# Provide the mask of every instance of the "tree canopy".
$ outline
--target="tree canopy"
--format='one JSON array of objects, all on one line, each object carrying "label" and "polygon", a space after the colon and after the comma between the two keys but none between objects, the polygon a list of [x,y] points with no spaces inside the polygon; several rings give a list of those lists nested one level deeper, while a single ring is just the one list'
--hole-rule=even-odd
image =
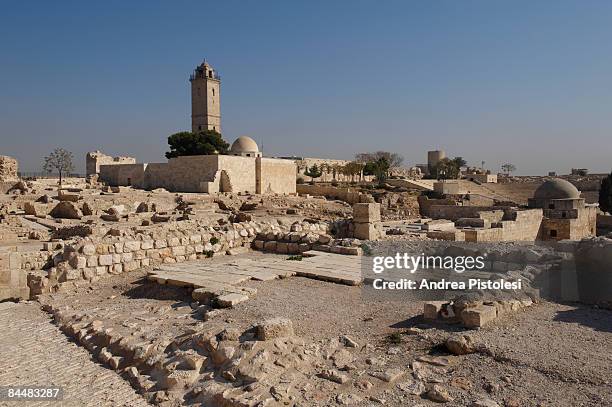
[{"label": "tree canopy", "polygon": [[363,171],[365,175],[374,175],[380,186],[388,179],[389,170],[391,167],[387,158],[383,157],[379,157],[376,161],[370,161],[365,164]]},{"label": "tree canopy", "polygon": [[319,178],[322,174],[322,170],[315,164],[313,164],[310,168],[306,168],[305,172],[304,170],[304,175],[311,177],[311,181],[314,181],[315,178]]},{"label": "tree canopy", "polygon": [[605,212],[612,213],[612,171],[607,177],[602,180],[600,189],[599,194],[599,205],[601,210]]},{"label": "tree canopy", "polygon": [[73,161],[72,163],[73,154],[70,152],[62,148],[56,148],[54,151],[44,158],[43,167],[44,171],[51,173],[52,172],[58,172],[61,180],[63,175],[70,173],[74,168]]},{"label": "tree canopy", "polygon": [[508,175],[513,172],[516,171],[516,167],[514,164],[510,163],[504,163],[503,165],[502,163],[501,169]]},{"label": "tree canopy", "polygon": [[350,177],[353,182],[356,175],[361,175],[361,173],[364,168],[365,164],[355,161],[351,161],[344,165],[341,170],[342,174],[348,177]]},{"label": "tree canopy", "polygon": [[435,174],[437,179],[458,179],[461,173],[461,168],[466,165],[466,161],[461,157],[456,157],[452,159],[446,158],[439,161],[438,162],[433,169],[433,173]]},{"label": "tree canopy", "polygon": [[56,148],[54,151],[44,158],[43,165],[43,170],[49,173],[57,172],[59,176],[59,189],[58,194],[61,194],[61,191],[63,176],[68,174],[75,168],[72,161],[73,157],[72,153],[62,148]]},{"label": "tree canopy", "polygon": [[384,158],[391,168],[399,167],[402,163],[404,158],[400,154],[384,151],[376,151],[378,152],[362,153],[356,154],[355,161],[362,163],[375,162],[382,158]]},{"label": "tree canopy", "polygon": [[170,158],[182,156],[203,155],[222,154],[226,154],[229,148],[229,144],[223,140],[221,134],[213,130],[206,130],[198,133],[186,132],[178,132],[168,137],[168,143],[170,147],[170,151],[165,154],[166,158]]}]

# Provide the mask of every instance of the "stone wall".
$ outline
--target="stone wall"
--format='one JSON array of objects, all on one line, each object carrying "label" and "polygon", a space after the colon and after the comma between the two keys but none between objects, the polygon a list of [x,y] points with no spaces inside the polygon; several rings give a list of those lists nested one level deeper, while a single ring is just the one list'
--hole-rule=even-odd
[{"label": "stone wall", "polygon": [[434,182],[433,187],[434,191],[440,194],[448,194],[455,195],[462,194],[466,193],[465,189],[462,186],[458,181],[437,181],[439,182]]},{"label": "stone wall", "polygon": [[143,189],[155,189],[159,187],[152,187],[160,182],[157,180],[163,180],[168,170],[168,163],[148,163],[144,175],[144,182]]},{"label": "stone wall", "polygon": [[534,241],[538,239],[543,217],[541,209],[527,209],[529,210],[511,211],[505,215],[506,219],[499,222],[491,228],[487,229],[467,229],[463,230],[466,241],[471,242],[514,241]]},{"label": "stone wall", "polygon": [[471,181],[474,181],[478,183],[497,183],[497,175],[495,174],[467,174],[466,173],[465,178]]},{"label": "stone wall", "polygon": [[223,155],[199,155],[197,156],[184,156],[172,158],[166,163],[101,166],[100,180],[114,186],[121,186],[132,185],[139,188],[149,189],[164,188],[170,191],[181,192],[203,192],[207,193],[228,192],[261,193],[295,193],[295,164],[291,161],[285,160]]},{"label": "stone wall", "polygon": [[251,157],[229,156],[218,156],[219,160],[218,169],[224,171],[228,175],[231,186],[231,190],[221,190],[221,192],[243,192],[256,193],[257,188],[256,181],[256,158]]},{"label": "stone wall", "polygon": [[15,247],[3,247],[0,253],[0,300],[3,300],[15,298],[29,298],[29,291],[26,282],[26,273],[23,273],[21,269],[21,257]]},{"label": "stone wall", "polygon": [[85,238],[77,238],[74,242],[67,244],[53,258],[54,267],[48,270],[29,273],[28,278],[28,286],[32,295],[58,290],[65,283],[76,283],[93,281],[106,276],[167,263],[173,263],[226,254],[240,249],[247,250],[258,234],[272,232],[288,232],[292,229],[311,230],[315,227],[323,234],[328,230],[326,224],[314,225],[303,222],[296,222],[291,225],[275,222],[252,222],[236,223],[222,227],[196,226],[186,229],[156,229],[152,231],[127,233],[121,236],[107,235],[103,237],[90,236]]},{"label": "stone wall", "polygon": [[0,182],[14,181],[18,180],[17,171],[18,173],[18,163],[16,159],[8,156],[0,156]]},{"label": "stone wall", "polygon": [[260,157],[256,159],[257,190],[257,194],[279,193],[296,193],[296,167],[292,162],[285,160],[272,159]]},{"label": "stone wall", "polygon": [[139,188],[143,188],[145,183],[144,180],[144,176],[147,164],[135,164],[113,165],[108,165],[104,164],[99,166],[99,179],[111,186],[133,186]]},{"label": "stone wall", "polygon": [[327,198],[339,200],[352,204],[359,203],[366,203],[374,201],[373,197],[368,194],[364,194],[353,188],[347,187],[339,187],[316,185],[302,184],[298,184],[296,188],[297,193],[305,195],[324,196]]},{"label": "stone wall", "polygon": [[136,159],[132,157],[126,157],[122,156],[114,157],[107,155],[99,151],[95,151],[93,152],[88,152],[86,156],[86,174],[87,176],[100,173],[100,166],[103,165],[136,164]]},{"label": "stone wall", "polygon": [[[40,270],[48,264],[52,258],[53,250],[48,250],[45,246],[42,250],[33,247],[3,246],[0,249],[0,300],[15,299],[29,299],[29,288],[27,284],[27,276],[30,271],[36,270]],[[44,244],[50,246],[53,244]],[[27,249],[29,251],[22,251]]]},{"label": "stone wall", "polygon": [[446,219],[455,221],[461,218],[478,218],[480,213],[484,211],[492,210],[495,207],[467,206],[434,205],[431,205],[425,215],[426,216],[435,219]]},{"label": "stone wall", "polygon": [[573,214],[576,218],[545,218],[542,224],[542,228],[540,232],[540,240],[562,240],[564,239],[579,240],[583,238],[596,235],[597,212],[597,208],[588,206],[580,209]]}]

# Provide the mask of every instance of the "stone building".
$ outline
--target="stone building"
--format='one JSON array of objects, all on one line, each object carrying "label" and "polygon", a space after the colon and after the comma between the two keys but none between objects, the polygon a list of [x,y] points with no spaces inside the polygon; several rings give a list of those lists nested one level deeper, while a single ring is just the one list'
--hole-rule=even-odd
[{"label": "stone building", "polygon": [[220,89],[221,79],[217,72],[204,60],[194,71],[190,77],[191,89],[192,113],[192,132],[196,132],[206,130],[213,130],[222,133],[221,128],[220,93]]},{"label": "stone building", "polygon": [[16,159],[9,156],[0,156],[0,182],[15,181],[18,179],[18,163]]},{"label": "stone building", "polygon": [[557,240],[568,239],[577,240],[589,236],[595,236],[596,230],[597,205],[587,205],[584,199],[580,197],[580,192],[573,184],[563,179],[555,178],[546,181],[536,189],[532,198],[528,199],[528,206],[532,208],[542,208],[544,217],[541,226],[539,236],[539,240]]},{"label": "stone building", "polygon": [[148,163],[104,165],[100,166],[99,180],[113,186],[131,186],[144,189],[164,188],[174,192],[190,192],[213,193],[223,192],[269,194],[290,194],[296,192],[296,167],[294,162],[287,160],[262,157],[255,141],[244,136],[234,142],[229,155],[206,155],[184,156],[169,159],[167,163]]},{"label": "stone building", "polygon": [[100,172],[100,166],[103,165],[131,164],[136,164],[136,159],[132,157],[119,156],[115,157],[110,156],[105,154],[100,151],[95,151],[86,153],[86,176],[97,174]]},{"label": "stone building", "polygon": [[597,205],[587,205],[576,187],[567,181],[557,178],[544,182],[534,193],[533,197],[529,199],[527,208],[494,201],[469,203],[464,200],[458,200],[452,195],[444,195],[444,198],[430,198],[424,195],[418,198],[421,215],[437,220],[447,220],[443,225],[448,229],[435,231],[429,237],[448,240],[463,240],[473,242],[498,241],[517,241],[560,240],[564,239],[577,240],[596,235]]},{"label": "stone building", "polygon": [[435,150],[431,151],[427,151],[427,162],[428,174],[432,174],[434,169],[438,163],[440,161],[446,158],[446,154],[444,150]]}]

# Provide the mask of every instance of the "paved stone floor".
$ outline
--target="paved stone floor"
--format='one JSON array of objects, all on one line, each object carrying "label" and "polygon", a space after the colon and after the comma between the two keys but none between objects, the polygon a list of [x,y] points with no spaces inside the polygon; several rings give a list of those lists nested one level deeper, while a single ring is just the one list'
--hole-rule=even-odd
[{"label": "paved stone floor", "polygon": [[117,374],[92,360],[87,350],[70,341],[51,321],[46,313],[41,310],[37,304],[24,304],[0,303],[0,386],[17,386],[48,385],[61,386],[64,391],[63,401],[49,402],[12,402],[0,401],[1,406],[147,406],[146,401],[134,391],[132,387]]},{"label": "paved stone floor", "polygon": [[349,285],[358,285],[362,283],[361,266],[361,256],[350,256],[321,252],[311,251],[305,253],[301,261],[293,261],[287,260],[287,256],[269,256],[256,259],[248,258],[231,258],[221,263],[204,263],[200,261],[193,261],[175,264],[164,264],[156,268],[149,275],[149,279],[160,283],[181,286],[191,286],[195,288],[209,288],[232,293],[233,287],[248,280],[254,280],[265,281],[289,277],[294,275]]}]

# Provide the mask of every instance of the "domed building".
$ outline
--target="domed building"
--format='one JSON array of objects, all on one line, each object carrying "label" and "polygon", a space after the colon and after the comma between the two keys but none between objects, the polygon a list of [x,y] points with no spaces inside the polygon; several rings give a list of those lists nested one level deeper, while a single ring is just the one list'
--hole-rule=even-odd
[{"label": "domed building", "polygon": [[596,219],[597,205],[587,205],[580,195],[580,191],[572,184],[566,180],[559,178],[545,180],[535,191],[533,197],[528,200],[528,206],[532,208],[541,208],[543,212],[543,218],[539,234],[540,240],[555,240],[570,239],[574,240],[589,236],[594,236],[596,232]]},{"label": "domed building", "polygon": [[232,143],[229,154],[236,156],[251,157],[261,157],[262,155],[260,151],[256,142],[251,138],[247,136],[240,136]]},{"label": "domed building", "polygon": [[556,199],[557,200],[562,200],[567,204],[569,200],[580,200],[580,191],[572,184],[566,180],[559,178],[555,178],[547,180],[537,188],[532,199],[538,206],[536,207],[554,209]]},{"label": "domed building", "polygon": [[297,168],[295,162],[291,160],[263,157],[255,141],[248,136],[240,136],[233,142],[228,154],[221,154],[182,156],[170,158],[167,163],[145,163],[100,165],[99,179],[112,186],[125,186],[130,185],[136,188],[151,189],[162,188],[175,192],[223,193],[227,192],[259,194],[296,194],[296,176]]}]

